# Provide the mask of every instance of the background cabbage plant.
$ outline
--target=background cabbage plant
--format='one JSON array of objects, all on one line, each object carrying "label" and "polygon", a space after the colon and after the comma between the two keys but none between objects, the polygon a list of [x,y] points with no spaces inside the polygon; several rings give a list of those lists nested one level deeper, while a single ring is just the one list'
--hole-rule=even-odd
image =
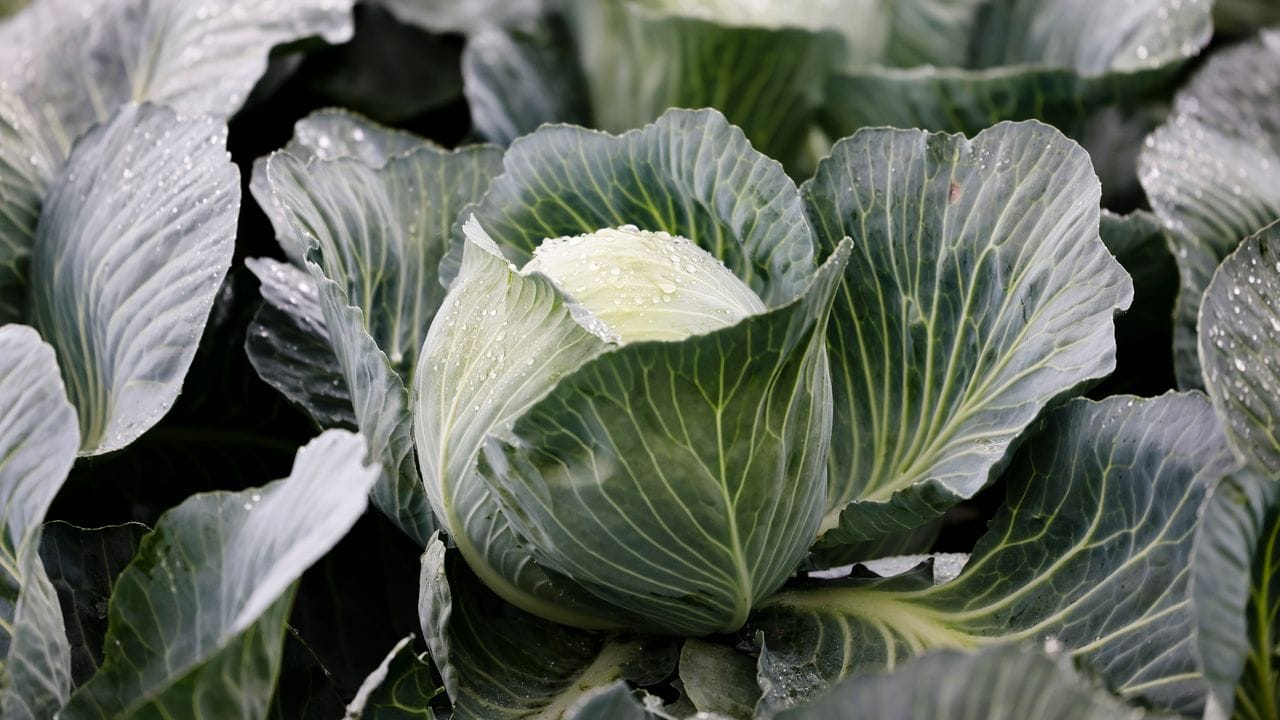
[{"label": "background cabbage plant", "polygon": [[1253,0],[1139,0],[1102,6],[1077,0],[752,0],[36,0],[0,3],[0,716],[7,718],[599,718],[1275,718],[1280,460],[1280,210],[1275,195],[1278,56],[1272,4]]}]

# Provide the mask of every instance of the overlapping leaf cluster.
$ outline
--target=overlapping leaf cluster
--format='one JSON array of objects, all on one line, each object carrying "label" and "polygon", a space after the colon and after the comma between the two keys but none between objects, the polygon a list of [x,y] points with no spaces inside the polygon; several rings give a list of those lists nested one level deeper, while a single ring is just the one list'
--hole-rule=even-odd
[{"label": "overlapping leaf cluster", "polygon": [[0,5],[0,716],[18,718],[770,718],[1279,717],[1280,579],[1280,170],[1280,36],[1271,4],[1252,0],[1136,0],[1103,9],[1085,0],[823,0],[814,3],[639,0],[34,0]]}]

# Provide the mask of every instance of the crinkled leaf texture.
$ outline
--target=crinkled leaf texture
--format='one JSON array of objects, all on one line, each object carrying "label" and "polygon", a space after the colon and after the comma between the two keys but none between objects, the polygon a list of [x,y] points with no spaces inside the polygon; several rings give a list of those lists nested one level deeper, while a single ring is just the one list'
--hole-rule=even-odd
[{"label": "crinkled leaf texture", "polygon": [[[743,135],[717,112],[674,110],[650,126],[620,136],[550,125],[512,144],[500,176],[466,225],[467,242],[456,246],[448,260],[463,265],[424,348],[415,419],[420,464],[438,513],[478,575],[504,598],[533,613],[582,627],[630,626],[700,634],[737,626],[750,605],[778,586],[800,560],[795,548],[812,540],[814,493],[824,480],[811,458],[825,447],[826,352],[808,340],[825,321],[831,269],[844,263],[843,252],[814,275],[812,237],[795,187],[776,163],[753,151]],[[687,238],[719,259],[772,309],[724,330],[671,343],[639,343],[611,350],[573,319],[560,293],[544,276],[518,274],[507,263],[525,263],[542,240],[628,224]],[[655,575],[625,572],[625,558],[636,558]],[[551,484],[546,473],[563,461],[563,473]],[[591,553],[614,554],[612,563],[588,559]],[[489,437],[485,458],[477,475],[477,456]],[[547,503],[571,503],[549,514]],[[731,366],[734,382],[719,382]]]},{"label": "crinkled leaf texture", "polygon": [[665,639],[585,632],[542,620],[515,609],[484,587],[469,570],[459,553],[447,550],[438,537],[429,545],[423,557],[419,609],[423,633],[453,704],[453,716],[459,720],[493,720],[527,718],[554,720],[573,718],[576,705],[589,695],[623,678],[643,685],[660,681],[673,670],[675,659],[675,644]]},{"label": "crinkled leaf texture", "polygon": [[74,695],[62,713],[65,718],[265,717],[279,671],[286,622],[299,576],[350,529],[367,505],[366,497],[379,472],[375,466],[363,466],[365,451],[361,437],[332,429],[300,450],[290,477],[257,489],[196,495],[162,516],[134,559],[118,578],[109,611],[110,619],[103,665]]},{"label": "crinkled leaf texture", "polygon": [[1176,69],[1206,46],[1212,33],[1211,4],[1205,0],[1140,0],[1101,7],[1090,0],[1012,0],[944,2],[933,0],[862,3],[863,22],[846,24],[859,28],[850,44],[878,49],[872,53],[855,53],[850,64],[829,81],[822,123],[832,137],[842,137],[866,126],[912,127],[974,133],[999,121],[1038,118],[1064,128],[1076,128],[1098,107],[1156,92],[1176,77]]},{"label": "crinkled leaf texture", "polygon": [[1280,217],[1280,32],[1270,31],[1249,42],[1215,54],[1178,95],[1174,115],[1147,139],[1140,161],[1140,178],[1156,214],[1169,232],[1181,279],[1175,322],[1174,353],[1179,387],[1204,388],[1197,351],[1196,321],[1203,294],[1218,264],[1246,238]]},{"label": "crinkled leaf texture", "polygon": [[[675,110],[667,111],[657,122],[617,136],[568,126],[548,126],[515,142],[502,159],[502,175],[473,211],[477,219],[511,262],[523,267],[543,239],[577,235],[626,224],[685,237],[718,258],[772,308],[790,301],[802,293],[811,280],[817,248],[794,185],[775,161],[756,151],[743,133],[716,110]],[[457,232],[454,245],[440,268],[446,286],[456,277],[465,245]]]},{"label": "crinkled leaf texture", "polygon": [[[296,144],[304,158],[287,151],[273,155],[265,165],[274,217],[289,254],[307,253],[302,265],[311,279],[305,281],[283,266],[259,262],[253,266],[263,280],[271,315],[260,316],[254,330],[266,346],[252,356],[262,376],[319,417],[334,417],[344,408],[336,401],[334,380],[340,379],[352,406],[352,416],[384,469],[384,479],[375,487],[374,503],[413,538],[423,544],[436,527],[414,462],[408,384],[414,380],[421,343],[445,295],[435,271],[448,248],[453,222],[462,207],[480,198],[498,169],[500,152],[484,145],[448,153],[422,141],[412,145],[404,135],[330,114],[300,126]],[[318,350],[314,359],[297,366],[282,362],[294,354],[288,337],[309,334],[308,348],[327,342],[333,357]],[[282,277],[295,286],[285,294],[275,291]]]},{"label": "crinkled leaf texture", "polygon": [[846,717],[866,717],[881,720],[1017,720],[1134,720],[1177,717],[1149,712],[1129,705],[1110,694],[1102,684],[1081,671],[1065,656],[1051,655],[1023,644],[1008,644],[967,652],[944,650],[913,659],[891,674],[869,674],[847,679],[814,703],[778,714],[778,720],[823,720]]},{"label": "crinkled leaf texture", "polygon": [[0,541],[0,715],[17,720],[36,720],[52,716],[62,705],[70,691],[70,652],[58,599],[38,553],[44,516],[72,466],[79,442],[75,411],[68,401],[52,350],[32,328],[10,323],[0,328]]},{"label": "crinkled leaf texture", "polygon": [[831,515],[823,542],[826,546],[871,541],[920,526],[987,485],[1000,472],[1023,431],[1048,406],[1111,372],[1115,364],[1114,313],[1129,306],[1134,291],[1129,277],[1099,239],[1099,184],[1084,150],[1049,126],[1031,122],[1003,123],[968,140],[961,136],[888,129],[864,130],[839,143],[802,190],[821,246],[829,252],[846,236],[854,238],[854,248],[829,328],[835,407],[829,486]]},{"label": "crinkled leaf texture", "polygon": [[181,119],[168,109],[147,104],[125,106],[79,141],[48,192],[38,223],[31,262],[29,306],[31,323],[56,350],[70,398],[80,416],[81,454],[95,455],[123,448],[160,420],[177,398],[219,287],[231,263],[240,197],[238,172],[225,151],[226,126],[209,119]]},{"label": "crinkled leaf texture", "polygon": [[1194,538],[1204,497],[1234,462],[1210,405],[1200,394],[1168,394],[1151,400],[1119,396],[1101,402],[1073,401],[1042,420],[1036,435],[1021,447],[1009,469],[1006,502],[957,579],[938,585],[917,573],[885,579],[830,580],[782,592],[766,603],[747,627],[764,634],[760,677],[766,693],[760,708],[769,712],[806,699],[840,678],[863,671],[895,667],[906,658],[937,648],[969,648],[1009,641],[1055,639],[1073,657],[1088,661],[1119,694],[1183,713],[1197,713],[1204,706],[1207,689],[1192,632],[1197,618],[1190,594]]}]

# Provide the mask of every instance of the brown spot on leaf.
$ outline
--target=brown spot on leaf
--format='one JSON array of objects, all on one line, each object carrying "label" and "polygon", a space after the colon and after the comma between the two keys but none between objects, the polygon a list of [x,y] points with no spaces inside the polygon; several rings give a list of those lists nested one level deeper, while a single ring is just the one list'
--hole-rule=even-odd
[{"label": "brown spot on leaf", "polygon": [[954,204],[958,202],[962,194],[962,188],[957,182],[951,181],[948,199],[948,204]]}]

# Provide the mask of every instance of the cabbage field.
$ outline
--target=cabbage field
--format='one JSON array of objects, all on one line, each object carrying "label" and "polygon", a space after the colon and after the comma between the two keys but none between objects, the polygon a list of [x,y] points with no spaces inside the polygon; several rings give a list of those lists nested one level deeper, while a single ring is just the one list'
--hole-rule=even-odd
[{"label": "cabbage field", "polygon": [[1280,720],[1280,2],[1255,0],[0,0],[0,716],[8,720],[312,720],[1106,720],[1124,718]]}]

